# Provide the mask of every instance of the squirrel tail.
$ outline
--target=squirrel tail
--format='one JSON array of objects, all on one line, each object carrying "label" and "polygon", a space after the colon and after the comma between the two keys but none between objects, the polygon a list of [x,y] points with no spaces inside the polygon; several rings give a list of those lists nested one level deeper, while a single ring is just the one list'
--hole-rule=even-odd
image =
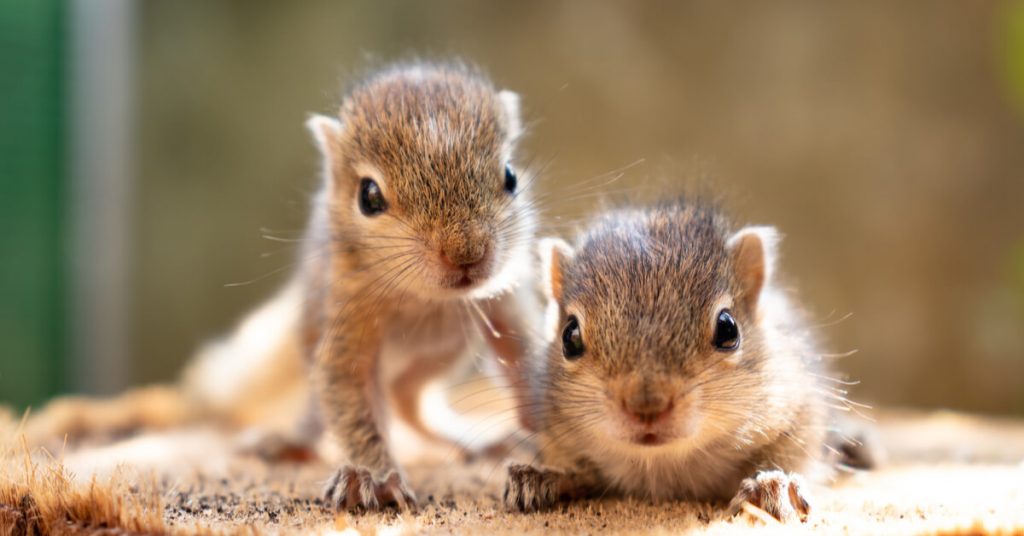
[{"label": "squirrel tail", "polygon": [[303,301],[301,282],[296,278],[270,300],[248,314],[227,337],[205,345],[192,360],[177,383],[136,387],[110,398],[66,396],[55,399],[39,410],[27,416],[17,430],[33,445],[92,435],[122,435],[145,429],[164,429],[201,422],[213,422],[232,428],[241,428],[257,425],[268,430],[284,431],[294,427],[295,416],[307,408],[309,399],[309,382],[299,338]]},{"label": "squirrel tail", "polygon": [[184,371],[181,382],[182,395],[196,416],[235,426],[265,425],[271,427],[293,421],[308,401],[309,384],[307,367],[301,351],[300,328],[304,296],[300,280],[296,277],[273,298],[248,314],[228,337],[208,343],[203,347]]}]

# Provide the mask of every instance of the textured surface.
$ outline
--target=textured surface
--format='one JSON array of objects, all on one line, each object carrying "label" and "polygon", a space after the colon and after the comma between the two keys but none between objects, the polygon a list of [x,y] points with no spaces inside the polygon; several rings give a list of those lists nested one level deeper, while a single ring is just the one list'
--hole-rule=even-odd
[{"label": "textured surface", "polygon": [[[230,533],[254,527],[261,532],[322,532],[351,529],[367,533],[436,531],[465,533],[578,532],[605,530],[620,532],[744,532],[756,527],[763,533],[765,523],[748,514],[729,520],[722,511],[724,505],[678,503],[656,504],[608,498],[566,506],[547,513],[522,515],[504,513],[498,505],[505,465],[500,461],[462,462],[449,451],[421,452],[421,461],[409,467],[410,481],[419,494],[420,508],[417,514],[336,515],[320,507],[319,490],[330,469],[323,461],[270,464],[237,453],[238,437],[211,428],[190,428],[147,433],[104,444],[67,446],[62,457],[53,460],[36,448],[34,476],[27,477],[24,452],[20,446],[9,452],[0,484],[0,534],[31,516],[50,517],[48,529],[65,528],[71,533],[85,526],[127,527],[138,530],[192,533],[201,528]],[[880,421],[879,437],[889,448],[890,461],[881,470],[849,476],[831,486],[814,488],[815,508],[804,529],[830,533],[957,533],[1001,529],[1010,533],[1024,533],[1024,423],[946,414],[923,415],[886,413]],[[61,458],[69,476],[66,480],[52,470]],[[5,433],[9,438],[15,424],[8,421]],[[793,525],[775,530],[791,532]]]}]

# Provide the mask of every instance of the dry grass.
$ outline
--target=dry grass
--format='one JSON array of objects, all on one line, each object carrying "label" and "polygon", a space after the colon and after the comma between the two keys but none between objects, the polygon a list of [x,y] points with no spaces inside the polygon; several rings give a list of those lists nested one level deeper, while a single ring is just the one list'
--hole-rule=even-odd
[{"label": "dry grass", "polygon": [[125,478],[119,475],[103,480],[93,476],[85,485],[72,480],[60,460],[53,459],[45,462],[36,461],[29,453],[27,446],[23,446],[20,455],[15,452],[7,452],[0,467],[0,534],[81,534],[90,532],[164,534],[173,532],[164,521],[164,514],[160,494],[155,483],[142,480]]}]

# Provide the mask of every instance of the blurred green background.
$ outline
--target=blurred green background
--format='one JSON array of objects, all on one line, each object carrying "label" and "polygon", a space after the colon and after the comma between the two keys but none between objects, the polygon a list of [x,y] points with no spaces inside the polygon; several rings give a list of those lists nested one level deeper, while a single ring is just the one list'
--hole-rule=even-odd
[{"label": "blurred green background", "polygon": [[294,248],[262,238],[264,233],[295,237],[301,229],[319,163],[302,123],[309,112],[331,112],[350,78],[391,58],[460,56],[482,65],[500,85],[521,93],[530,132],[519,154],[545,172],[538,189],[567,196],[550,207],[564,218],[578,218],[594,210],[594,198],[571,199],[572,185],[629,165],[613,188],[640,199],[696,184],[722,195],[740,222],[776,224],[785,235],[782,271],[804,298],[833,351],[859,351],[836,366],[861,382],[854,396],[874,403],[1024,414],[1024,6],[1024,2],[913,1],[819,2],[304,2],[176,0],[4,0],[0,5],[0,199],[0,403],[35,404],[58,392],[110,393],[132,384],[169,380],[202,342],[228,330],[244,311],[266,298],[285,277]]}]

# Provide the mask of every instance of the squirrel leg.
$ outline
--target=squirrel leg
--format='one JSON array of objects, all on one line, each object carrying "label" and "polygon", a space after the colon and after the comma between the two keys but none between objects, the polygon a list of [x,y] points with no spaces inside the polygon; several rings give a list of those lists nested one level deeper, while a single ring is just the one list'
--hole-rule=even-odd
[{"label": "squirrel leg", "polygon": [[295,425],[284,431],[257,428],[243,433],[238,443],[239,450],[244,454],[254,455],[268,462],[305,462],[317,458],[316,444],[323,431],[323,427],[317,395],[312,389],[309,394],[309,399],[302,416]]},{"label": "squirrel leg", "polygon": [[325,425],[339,442],[348,459],[348,463],[339,468],[330,478],[324,490],[324,498],[328,505],[337,510],[377,510],[392,504],[403,510],[415,508],[415,497],[406,484],[391,457],[378,413],[381,400],[375,376],[377,349],[354,344],[355,340],[338,333],[317,358],[318,386]]},{"label": "squirrel leg", "polygon": [[[422,404],[425,387],[450,370],[464,353],[461,348],[456,352],[446,355],[419,356],[412,360],[402,373],[393,380],[389,387],[395,414],[411,427],[426,438],[442,443],[461,447],[460,437],[453,437],[431,427],[423,418]],[[458,419],[458,414],[445,417]],[[446,406],[445,410],[451,411]]]}]

